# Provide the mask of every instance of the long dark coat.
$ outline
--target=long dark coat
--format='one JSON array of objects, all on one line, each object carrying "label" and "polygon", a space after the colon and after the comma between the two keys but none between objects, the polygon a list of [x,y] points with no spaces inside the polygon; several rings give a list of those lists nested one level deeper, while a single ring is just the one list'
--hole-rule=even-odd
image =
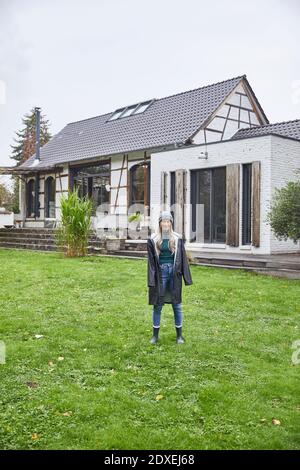
[{"label": "long dark coat", "polygon": [[168,303],[182,303],[182,275],[184,279],[185,285],[190,285],[193,283],[182,237],[179,233],[174,232],[175,240],[174,269],[173,268],[174,280],[174,288],[171,292],[169,289],[163,289],[162,276],[161,270],[159,264],[159,254],[155,243],[157,239],[157,234],[153,234],[147,240],[148,264],[148,290],[149,304],[152,305]]}]

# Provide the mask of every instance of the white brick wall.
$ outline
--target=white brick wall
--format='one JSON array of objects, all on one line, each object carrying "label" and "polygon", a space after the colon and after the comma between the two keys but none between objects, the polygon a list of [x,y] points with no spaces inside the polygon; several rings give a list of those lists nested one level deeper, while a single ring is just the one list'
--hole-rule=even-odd
[{"label": "white brick wall", "polygon": [[[275,187],[280,188],[285,185],[289,181],[293,181],[300,180],[300,142],[275,136],[272,136],[271,143],[271,195],[275,194]],[[271,238],[270,242],[271,246],[271,252],[300,251],[300,242],[294,244],[293,240],[279,241],[271,231]]]},{"label": "white brick wall", "polygon": [[[283,182],[291,178],[292,169],[296,166],[300,166],[299,161],[300,142],[295,142],[290,140],[272,136],[262,136],[254,138],[216,143],[183,149],[152,154],[151,159],[151,229],[155,229],[160,209],[160,171],[168,171],[168,193],[170,197],[170,183],[169,172],[183,168],[187,170],[186,219],[185,231],[187,240],[190,234],[190,170],[195,169],[202,169],[221,166],[232,163],[249,163],[260,160],[261,164],[261,203],[260,220],[261,234],[259,247],[247,246],[234,247],[218,244],[186,244],[187,249],[201,249],[205,251],[212,251],[238,253],[268,254],[272,251],[281,250],[290,250],[292,246],[290,242],[277,242],[272,238],[270,227],[266,222],[267,213],[269,206],[272,189],[275,183]],[[200,152],[208,151],[208,160],[199,159]],[[242,172],[239,178],[242,184]],[[241,222],[240,224],[240,242],[241,240]],[[241,199],[240,201],[240,217],[241,215]],[[285,159],[285,163],[281,162]],[[240,189],[240,197],[242,192]]]}]

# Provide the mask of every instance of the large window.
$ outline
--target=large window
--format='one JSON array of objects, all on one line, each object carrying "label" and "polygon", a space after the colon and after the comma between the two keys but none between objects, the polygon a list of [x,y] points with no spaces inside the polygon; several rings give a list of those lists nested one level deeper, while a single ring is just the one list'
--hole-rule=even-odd
[{"label": "large window", "polygon": [[191,173],[191,192],[192,214],[192,234],[191,241],[210,243],[226,243],[226,167],[215,168],[202,170],[193,170]]},{"label": "large window", "polygon": [[105,186],[110,184],[110,163],[104,163],[85,167],[73,168],[72,170],[74,187],[77,187],[79,196],[82,197],[87,196],[92,199],[93,207],[92,214],[95,215],[97,207],[104,204],[109,204],[109,192]]},{"label": "large window", "polygon": [[26,216],[29,217],[35,217],[35,183],[34,179],[31,179],[27,182],[26,187]]},{"label": "large window", "polygon": [[55,218],[55,179],[51,176],[45,179],[45,217],[48,218]]},{"label": "large window", "polygon": [[149,162],[144,164],[137,164],[130,168],[130,196],[129,205],[140,204],[149,208],[150,204],[150,166]]}]

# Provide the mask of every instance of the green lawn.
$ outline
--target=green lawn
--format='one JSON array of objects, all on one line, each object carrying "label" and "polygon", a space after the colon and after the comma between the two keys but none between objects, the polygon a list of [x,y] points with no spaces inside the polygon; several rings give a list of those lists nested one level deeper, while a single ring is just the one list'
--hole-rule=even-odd
[{"label": "green lawn", "polygon": [[[152,329],[152,306],[148,305],[146,260],[134,260],[95,256],[77,259],[65,259],[58,253],[45,253],[0,249],[0,339],[6,343],[6,363],[0,366],[0,449],[160,449],[300,449],[300,365],[292,365],[292,342],[300,338],[299,318],[300,308],[300,281],[271,278],[244,271],[192,266],[193,286],[183,286],[184,335],[187,343],[176,346],[171,304],[163,308],[159,346],[149,345]],[[280,421],[280,425],[271,424],[273,418]],[[44,335],[39,340],[34,335]]]}]

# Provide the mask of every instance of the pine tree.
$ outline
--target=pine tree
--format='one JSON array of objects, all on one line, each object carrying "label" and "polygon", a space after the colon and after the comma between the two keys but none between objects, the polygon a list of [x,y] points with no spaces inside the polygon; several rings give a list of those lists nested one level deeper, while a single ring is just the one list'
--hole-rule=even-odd
[{"label": "pine tree", "polygon": [[[24,162],[31,156],[35,154],[36,134],[36,117],[35,110],[33,107],[31,111],[22,118],[23,128],[22,130],[16,132],[17,138],[14,138],[15,144],[10,146],[13,148],[11,158],[17,161],[17,164],[20,164]],[[50,139],[51,135],[49,131],[49,122],[42,113],[40,116],[40,143],[41,147],[47,143]]]},{"label": "pine tree", "polygon": [[[12,151],[10,158],[16,161],[18,165],[25,162],[30,157],[35,154],[36,138],[36,117],[35,110],[33,107],[31,111],[22,118],[23,127],[20,131],[16,131],[16,137],[14,138],[15,144],[11,145]],[[49,130],[49,122],[42,113],[40,116],[40,143],[41,147],[49,141],[51,137]],[[19,176],[13,176],[14,186],[14,212],[19,212]]]}]

